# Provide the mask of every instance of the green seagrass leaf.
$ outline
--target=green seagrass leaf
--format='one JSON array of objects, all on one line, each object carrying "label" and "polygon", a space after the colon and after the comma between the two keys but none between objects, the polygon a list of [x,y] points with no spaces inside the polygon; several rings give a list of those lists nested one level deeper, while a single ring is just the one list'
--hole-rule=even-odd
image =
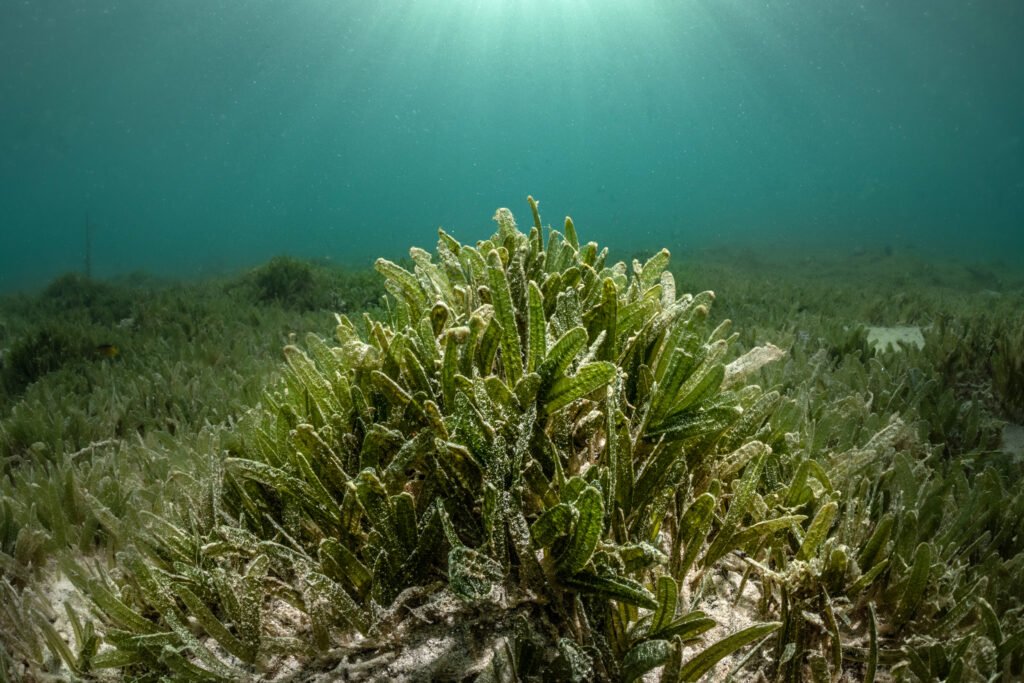
[{"label": "green seagrass leaf", "polygon": [[484,383],[487,393],[494,405],[498,406],[514,408],[518,410],[521,406],[518,405],[518,399],[506,383],[499,377],[495,375],[491,375],[484,379]]},{"label": "green seagrass leaf", "polygon": [[679,677],[679,672],[681,671],[684,646],[680,638],[673,638],[671,641],[671,648],[659,679],[659,683],[678,683]]},{"label": "green seagrass leaf", "polygon": [[364,469],[349,484],[373,529],[381,533],[385,533],[389,530],[392,511],[385,487],[374,470]]},{"label": "green seagrass leaf", "polygon": [[575,291],[576,287],[580,280],[581,274],[579,267],[573,264],[578,263],[578,252],[565,242],[560,257],[560,263],[558,269],[562,273],[563,284],[567,291]]},{"label": "green seagrass leaf", "polygon": [[669,271],[665,271],[661,273],[660,282],[662,289],[662,307],[667,308],[673,304],[676,300],[676,283],[673,274]]},{"label": "green seagrass leaf", "polygon": [[191,648],[192,653],[197,657],[186,657],[181,653],[189,651],[179,644],[171,645],[164,645],[160,654],[160,663],[168,667],[172,674],[171,679],[202,683],[227,683],[238,680],[245,674],[240,670],[224,666],[215,667],[217,671],[212,671],[195,663],[193,658],[198,658],[206,664],[210,664],[209,660],[215,656],[207,649],[196,641],[200,649]]},{"label": "green seagrass leaf", "polygon": [[787,486],[784,501],[784,507],[792,508],[803,505],[809,502],[813,499],[813,490],[807,484],[809,472],[809,460],[805,459],[798,465]]},{"label": "green seagrass leaf", "polygon": [[758,398],[753,405],[745,409],[741,417],[725,431],[720,442],[722,449],[731,450],[739,447],[743,441],[753,436],[775,410],[781,401],[781,394],[777,391],[769,391]]},{"label": "green seagrass leaf", "polygon": [[294,431],[296,448],[301,451],[308,461],[317,463],[319,472],[316,476],[320,477],[329,485],[333,495],[344,488],[344,484],[351,478],[345,470],[344,462],[337,452],[326,441],[332,439],[333,432],[328,426],[318,430],[308,424],[298,424]]},{"label": "green seagrass leaf", "polygon": [[559,338],[551,348],[537,372],[541,378],[543,388],[549,386],[562,377],[575,357],[586,347],[587,339],[586,330],[582,327],[576,327],[569,330]]},{"label": "green seagrass leaf", "polygon": [[859,565],[862,571],[867,571],[876,564],[880,554],[890,539],[895,521],[895,515],[891,512],[887,512],[878,521],[872,534],[862,548],[857,559]]},{"label": "green seagrass leaf", "polygon": [[[324,378],[331,382],[337,382],[342,379],[347,372],[347,368],[339,352],[329,347],[317,334],[309,333],[305,336],[306,345],[316,362],[323,370]],[[335,391],[335,397],[344,402],[348,397]]]},{"label": "green seagrass leaf", "polygon": [[504,577],[504,572],[500,564],[481,552],[460,545],[451,549],[448,556],[449,587],[458,596],[469,602],[474,602],[487,598],[490,594],[495,583],[500,582]]},{"label": "green seagrass leaf", "polygon": [[416,277],[408,271],[387,259],[379,258],[375,263],[375,269],[388,280],[395,283],[401,293],[405,303],[409,307],[412,319],[420,320],[427,305],[427,300]]},{"label": "green seagrass leaf", "polygon": [[721,528],[705,554],[704,561],[704,567],[709,567],[729,552],[735,548],[734,538],[754,496],[762,475],[765,463],[771,451],[770,449],[748,464],[733,496]]},{"label": "green seagrass leaf", "polygon": [[533,227],[539,233],[543,229],[539,212],[539,202],[531,195],[526,198],[531,209],[533,220]]},{"label": "green seagrass leaf", "polygon": [[562,577],[560,581],[566,587],[582,593],[596,595],[608,599],[612,599],[624,604],[651,609],[656,609],[658,605],[652,594],[636,581],[621,576],[611,575],[599,575],[587,572],[581,572],[571,576]]},{"label": "green seagrass leaf", "polygon": [[530,527],[524,515],[522,501],[513,495],[510,501],[508,519],[508,531],[515,552],[518,557],[519,571],[521,584],[525,587],[531,587],[531,590],[538,586],[546,586],[547,582],[540,564],[537,558]]},{"label": "green seagrass leaf", "polygon": [[718,624],[715,620],[706,616],[703,611],[693,611],[677,618],[658,631],[653,631],[647,634],[651,637],[656,637],[668,639],[679,638],[684,642],[697,639],[700,635],[714,628]]},{"label": "green seagrass leaf", "polygon": [[[485,462],[495,435],[493,429],[487,423],[484,417],[473,403],[469,393],[460,389],[456,391],[454,411],[450,411],[449,423],[451,432],[459,443],[464,444],[463,448],[468,447],[473,456],[482,462]],[[468,389],[472,390],[472,384]]]},{"label": "green seagrass leaf", "polygon": [[570,535],[572,529],[572,525],[579,516],[577,509],[568,503],[559,503],[545,511],[530,527],[532,539],[538,548],[549,549],[557,538]]},{"label": "green seagrass leaf", "polygon": [[746,441],[734,451],[728,455],[721,458],[715,468],[715,476],[724,481],[729,482],[750,462],[769,450],[767,444],[760,441]]},{"label": "green seagrass leaf", "polygon": [[311,486],[301,479],[292,475],[281,469],[259,462],[242,458],[226,458],[224,461],[225,469],[237,475],[260,483],[292,499],[301,506],[305,501],[312,502],[318,500],[318,495]]},{"label": "green seagrass leaf", "polygon": [[864,683],[874,683],[879,660],[878,636],[877,631],[877,621],[874,601],[868,604],[869,610],[869,644]]},{"label": "green seagrass leaf", "polygon": [[602,463],[608,468],[610,481],[606,491],[606,509],[612,510],[617,506],[625,517],[630,514],[632,505],[633,477],[632,446],[628,430],[628,422],[619,408],[619,391],[622,383],[620,379],[609,384],[606,390],[605,419],[605,427],[606,445]]},{"label": "green seagrass leaf", "polygon": [[594,552],[603,530],[604,510],[602,494],[597,488],[588,485],[576,500],[574,505],[579,514],[563,554],[556,561],[558,573],[572,575],[580,571],[586,566]]},{"label": "green seagrass leaf", "polygon": [[318,555],[321,565],[321,571],[336,581],[347,580],[357,595],[363,597],[368,593],[372,579],[370,572],[360,560],[344,545],[332,538],[325,538],[321,543],[318,550]]},{"label": "green seagrass leaf", "polygon": [[389,428],[379,423],[369,425],[360,450],[358,468],[361,469],[382,467],[389,463],[394,455],[405,444],[405,437],[400,431]]},{"label": "green seagrass leaf", "polygon": [[678,585],[671,576],[663,575],[658,577],[656,589],[656,598],[658,605],[653,615],[650,628],[652,633],[656,633],[664,628],[674,620],[679,589]]},{"label": "green seagrass leaf", "polygon": [[556,274],[563,270],[561,263],[561,253],[564,248],[564,239],[558,230],[550,230],[545,253],[544,269],[546,273],[552,274]]},{"label": "green seagrass leaf", "polygon": [[303,489],[313,497],[301,500],[300,502],[320,524],[332,525],[336,527],[340,524],[341,520],[338,504],[320,478],[313,470],[307,459],[302,453],[295,451],[292,455],[292,460],[296,465],[305,487]]},{"label": "green seagrass leaf", "polygon": [[574,328],[583,326],[582,307],[577,289],[569,282],[572,271],[561,273],[561,277],[563,289],[556,295],[556,304],[549,320],[550,327],[554,336],[560,336]]},{"label": "green seagrass leaf", "polygon": [[581,366],[575,375],[568,377],[562,377],[554,381],[548,390],[543,393],[540,399],[541,411],[544,415],[549,415],[577,400],[608,384],[616,376],[616,367],[613,363],[605,361],[598,361]]},{"label": "green seagrass leaf", "polygon": [[621,560],[626,573],[631,574],[649,569],[658,565],[666,564],[668,557],[660,549],[649,543],[643,541],[639,543],[622,543],[617,548],[617,553]]},{"label": "green seagrass leaf", "polygon": [[791,528],[793,524],[798,524],[806,519],[806,515],[792,515],[763,520],[741,530],[733,537],[733,545],[739,549],[752,549],[767,541],[770,536],[782,530]]},{"label": "green seagrass leaf", "polygon": [[659,426],[645,431],[644,438],[650,440],[663,436],[667,440],[677,441],[715,433],[724,429],[732,423],[740,414],[740,409],[736,406],[726,405],[712,407],[706,410],[681,413],[667,419]]},{"label": "green seagrass leaf", "polygon": [[324,419],[328,418],[335,413],[342,413],[343,409],[330,384],[317,368],[311,359],[300,349],[292,345],[284,347],[284,353],[287,363],[302,387],[306,390]]},{"label": "green seagrass leaf", "polygon": [[659,302],[645,298],[635,300],[623,305],[618,305],[618,316],[616,326],[619,347],[623,348],[626,341],[649,321],[658,308]]},{"label": "green seagrass leaf", "polygon": [[545,316],[552,316],[556,308],[558,299],[558,294],[563,290],[563,282],[561,273],[556,272],[545,275],[545,276],[540,284],[540,288],[543,296],[544,312]]},{"label": "green seagrass leaf", "polygon": [[586,479],[579,475],[573,475],[559,487],[559,493],[561,501],[573,504],[589,485]]},{"label": "green seagrass leaf", "polygon": [[479,491],[483,478],[482,466],[473,453],[463,445],[454,442],[437,439],[435,443],[436,459],[443,471],[460,487],[467,493],[475,496]]},{"label": "green seagrass leaf", "polygon": [[818,549],[825,539],[838,513],[838,502],[830,501],[819,509],[806,532],[804,539],[796,555],[796,560],[808,561],[816,556]]},{"label": "green seagrass leaf", "polygon": [[688,572],[697,558],[709,531],[714,517],[714,509],[716,505],[716,497],[706,491],[693,501],[683,515],[679,527],[683,540],[683,547],[684,551],[676,578],[679,582],[683,582]]},{"label": "green seagrass leaf", "polygon": [[467,245],[463,245],[459,252],[458,256],[463,265],[463,269],[469,275],[469,279],[474,288],[487,284],[488,280],[486,260],[476,248]]},{"label": "green seagrass leaf", "polygon": [[406,384],[412,393],[421,392],[425,393],[429,397],[434,398],[434,393],[426,372],[412,345],[405,345],[400,361],[403,375],[406,379]]},{"label": "green seagrass leaf", "polygon": [[832,662],[832,670],[838,676],[843,670],[842,642],[838,624],[833,607],[831,599],[827,593],[823,596],[824,604],[824,612],[826,624],[830,635],[830,651]]},{"label": "green seagrass leaf", "polygon": [[932,546],[926,542],[922,542],[916,548],[911,569],[904,588],[899,600],[894,616],[894,621],[897,626],[901,626],[911,619],[919,605],[927,587],[931,567],[932,555]]},{"label": "green seagrass leaf", "polygon": [[371,381],[374,388],[384,396],[388,403],[393,406],[403,408],[412,401],[412,396],[389,376],[383,372],[374,369],[370,374]]},{"label": "green seagrass leaf", "polygon": [[670,253],[667,249],[663,248],[648,260],[642,267],[639,276],[639,282],[641,290],[646,290],[652,286],[659,283],[663,272],[668,266],[670,259]]},{"label": "green seagrass leaf", "polygon": [[456,387],[455,376],[459,367],[459,354],[458,343],[454,334],[449,334],[446,338],[440,379],[444,408],[449,412],[453,411]]},{"label": "green seagrass leaf", "polygon": [[618,295],[614,282],[609,278],[604,278],[601,284],[601,301],[584,316],[584,322],[588,332],[589,339],[593,343],[603,331],[605,335],[596,355],[597,360],[613,361],[617,360],[617,333]]},{"label": "green seagrass leaf", "polygon": [[1017,627],[1013,633],[1007,636],[998,644],[996,653],[999,662],[1008,662],[1010,657],[1019,657],[1021,652],[1024,647],[1024,627]]},{"label": "green seagrass leaf", "polygon": [[[717,361],[710,361],[710,354],[708,360],[689,377],[679,390],[677,399],[669,410],[669,416],[679,414],[702,402],[717,393],[725,376],[725,366]],[[724,353],[726,347],[725,342],[719,341],[712,347],[718,356]]]},{"label": "green seagrass leaf", "polygon": [[694,360],[692,356],[682,349],[677,348],[672,350],[664,373],[661,377],[655,376],[658,380],[654,394],[651,398],[651,409],[647,420],[650,429],[655,429],[661,426],[662,422],[672,406],[677,402],[679,390],[692,368]]},{"label": "green seagrass leaf", "polygon": [[565,240],[567,244],[577,251],[579,250],[579,240],[572,219],[567,216],[564,223],[565,235]]},{"label": "green seagrass leaf", "polygon": [[537,397],[541,384],[540,376],[535,372],[530,372],[522,377],[518,383],[514,387],[513,392],[520,406],[525,410],[534,403]]},{"label": "green seagrass leaf", "polygon": [[390,500],[394,512],[393,521],[396,534],[399,543],[406,555],[413,552],[417,545],[418,529],[413,496],[408,492],[403,492],[397,495],[391,496]]},{"label": "green seagrass leaf", "polygon": [[657,339],[660,329],[661,334],[652,356],[645,360],[651,366],[657,380],[662,382],[674,351],[682,351],[692,362],[683,374],[684,379],[690,375],[701,347],[701,338],[694,329],[703,321],[703,316],[695,316],[689,315],[692,303],[684,299],[680,300],[661,312],[659,316],[648,323],[652,339]]},{"label": "green seagrass leaf", "polygon": [[508,384],[513,386],[523,374],[522,353],[510,288],[501,259],[495,251],[488,255],[488,275],[496,319],[502,328],[500,343],[502,354],[502,364]]},{"label": "green seagrass leaf", "polygon": [[536,372],[540,367],[547,353],[546,330],[546,319],[544,314],[543,295],[536,282],[531,280],[528,285],[527,300],[527,362],[526,373]]},{"label": "green seagrass leaf", "polygon": [[431,504],[421,516],[417,532],[417,540],[415,549],[402,559],[398,574],[400,586],[413,586],[424,585],[429,582],[432,573],[440,563],[443,553],[443,533],[441,520],[436,507]]},{"label": "green seagrass leaf", "polygon": [[[364,635],[368,634],[370,623],[368,615],[351,597],[342,587],[323,574],[307,566],[302,574],[303,601],[311,619],[315,617],[324,618],[329,616],[339,617]],[[320,645],[327,646],[329,642]]]},{"label": "green seagrass leaf", "polygon": [[460,263],[457,258],[462,248],[460,243],[443,229],[439,228],[437,250],[439,256],[439,260],[443,263],[448,274],[449,280],[461,283],[465,282]]},{"label": "green seagrass leaf", "polygon": [[504,330],[496,315],[490,319],[484,329],[477,352],[476,367],[481,376],[488,376],[492,374],[495,359],[504,336]]},{"label": "green seagrass leaf", "polygon": [[631,648],[623,658],[621,668],[621,680],[625,683],[631,683],[640,678],[649,671],[663,664],[668,660],[671,650],[670,641],[659,639],[642,641]]},{"label": "green seagrass leaf", "polygon": [[647,461],[634,486],[632,500],[635,525],[633,529],[639,529],[651,511],[650,506],[655,503],[665,491],[666,484],[685,453],[678,442],[661,442],[655,446],[648,457]]},{"label": "green seagrass leaf", "polygon": [[684,665],[680,673],[679,682],[684,683],[695,683],[720,661],[743,647],[768,635],[782,627],[782,622],[768,622],[749,627],[718,641],[698,654]]},{"label": "green seagrass leaf", "polygon": [[545,673],[547,680],[569,683],[588,683],[594,679],[594,665],[591,657],[584,648],[569,638],[560,638],[557,647],[558,654]]},{"label": "green seagrass leaf", "polygon": [[174,586],[174,592],[185,605],[202,628],[229,653],[247,664],[255,663],[256,651],[237,638],[213,613],[202,600],[193,593],[188,587],[179,584]]},{"label": "green seagrass leaf", "polygon": [[63,661],[75,678],[83,677],[90,662],[84,662],[72,652],[68,644],[57,631],[46,616],[39,612],[32,610],[32,626],[37,632],[41,632],[44,640],[51,653]]}]

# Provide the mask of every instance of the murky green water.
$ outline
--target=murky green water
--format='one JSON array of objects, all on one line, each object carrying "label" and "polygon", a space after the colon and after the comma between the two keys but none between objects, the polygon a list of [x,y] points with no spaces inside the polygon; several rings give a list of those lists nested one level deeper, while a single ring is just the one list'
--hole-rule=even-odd
[{"label": "murky green water", "polygon": [[400,256],[408,244],[430,244],[438,224],[467,241],[491,234],[482,217],[507,204],[522,214],[528,192],[539,197],[547,220],[571,213],[588,236],[619,249],[745,244],[844,249],[885,248],[969,259],[1024,260],[1024,3],[1010,1],[919,0],[846,2],[651,1],[564,0],[212,1],[25,0],[0,4],[0,290],[40,285],[60,272],[84,269],[86,220],[92,227],[92,270],[101,277],[138,269],[185,276],[236,269],[282,253],[363,264],[376,255]]}]

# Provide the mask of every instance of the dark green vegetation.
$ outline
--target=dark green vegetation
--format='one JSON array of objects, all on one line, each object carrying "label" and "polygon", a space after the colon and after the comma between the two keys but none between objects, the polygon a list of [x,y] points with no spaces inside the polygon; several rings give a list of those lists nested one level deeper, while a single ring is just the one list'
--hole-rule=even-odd
[{"label": "dark green vegetation", "polygon": [[[435,254],[413,248],[407,267],[379,261],[389,305],[362,317],[338,315],[331,343],[324,340],[333,297],[367,306],[379,281],[278,260],[236,282],[190,289],[111,288],[131,304],[127,322],[110,325],[87,304],[47,307],[44,299],[8,301],[0,327],[0,348],[40,348],[41,331],[59,328],[65,339],[117,344],[124,352],[115,359],[67,352],[3,395],[0,440],[5,479],[0,490],[2,676],[203,680],[416,677],[463,680],[633,680],[658,667],[663,681],[696,680],[717,666],[740,680],[762,673],[770,680],[961,680],[1016,680],[1024,673],[1024,498],[1021,459],[999,449],[1003,419],[1019,419],[1024,366],[1024,292],[1008,276],[979,278],[968,269],[930,283],[913,260],[885,255],[831,279],[756,259],[737,264],[711,255],[670,274],[667,250],[626,266],[578,239],[571,223],[545,236],[534,204],[534,229],[525,235],[502,209],[495,236],[470,248],[441,233]],[[875,352],[860,324],[925,324],[925,348]],[[276,290],[307,295],[265,295],[282,272],[296,279]]]},{"label": "dark green vegetation", "polygon": [[339,312],[368,310],[377,306],[383,293],[379,279],[368,271],[341,271],[315,266],[288,256],[278,256],[232,284],[231,288],[242,292],[244,297],[263,304],[274,303],[288,309],[304,311],[326,308]]}]

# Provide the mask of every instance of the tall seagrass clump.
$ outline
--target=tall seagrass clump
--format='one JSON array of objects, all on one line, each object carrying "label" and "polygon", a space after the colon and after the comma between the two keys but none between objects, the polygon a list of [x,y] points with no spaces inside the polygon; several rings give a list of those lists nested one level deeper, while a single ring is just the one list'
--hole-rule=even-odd
[{"label": "tall seagrass clump", "polygon": [[[355,631],[366,637],[343,657],[343,666],[395,647],[396,624],[445,599],[462,605],[463,620],[480,626],[495,654],[489,667],[474,664],[485,680],[536,680],[544,671],[558,680],[632,680],[664,664],[663,681],[695,681],[725,656],[775,631],[779,623],[755,624],[702,649],[690,650],[716,622],[694,607],[695,595],[683,589],[733,550],[754,545],[805,520],[795,515],[744,526],[780,429],[766,423],[780,396],[741,382],[756,362],[724,362],[731,340],[727,322],[711,330],[706,323],[713,293],[677,296],[665,249],[645,263],[610,265],[595,243],[580,244],[571,220],[544,241],[536,202],[530,199],[535,224],[528,235],[520,231],[507,208],[496,212],[498,231],[488,240],[467,247],[440,230],[436,254],[412,248],[413,272],[381,258],[376,265],[391,296],[388,321],[338,319],[336,347],[310,334],[304,351],[289,345],[284,383],[242,425],[221,479],[198,506],[183,512],[189,524],[157,523],[123,563],[130,579],[119,594],[103,587],[103,579],[68,565],[72,578],[100,601],[114,627],[113,649],[94,658],[91,666],[164,667],[185,675],[216,679],[260,672],[276,653],[299,654],[313,667]],[[308,617],[313,639],[283,636],[268,618],[272,601],[285,601]]]}]

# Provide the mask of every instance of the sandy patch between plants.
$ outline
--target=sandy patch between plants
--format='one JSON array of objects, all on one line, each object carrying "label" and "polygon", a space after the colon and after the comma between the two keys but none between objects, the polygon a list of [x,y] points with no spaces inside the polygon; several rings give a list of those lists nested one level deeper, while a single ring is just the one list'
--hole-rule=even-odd
[{"label": "sandy patch between plants", "polygon": [[1019,459],[1024,459],[1024,425],[1009,423],[1004,426],[1002,434],[1002,440],[1000,446],[1000,450]]},{"label": "sandy patch between plants", "polygon": [[899,351],[901,343],[914,346],[918,348],[923,348],[924,340],[922,329],[916,326],[896,326],[894,327],[867,327],[867,337],[868,343],[878,350],[886,350],[891,348]]}]

